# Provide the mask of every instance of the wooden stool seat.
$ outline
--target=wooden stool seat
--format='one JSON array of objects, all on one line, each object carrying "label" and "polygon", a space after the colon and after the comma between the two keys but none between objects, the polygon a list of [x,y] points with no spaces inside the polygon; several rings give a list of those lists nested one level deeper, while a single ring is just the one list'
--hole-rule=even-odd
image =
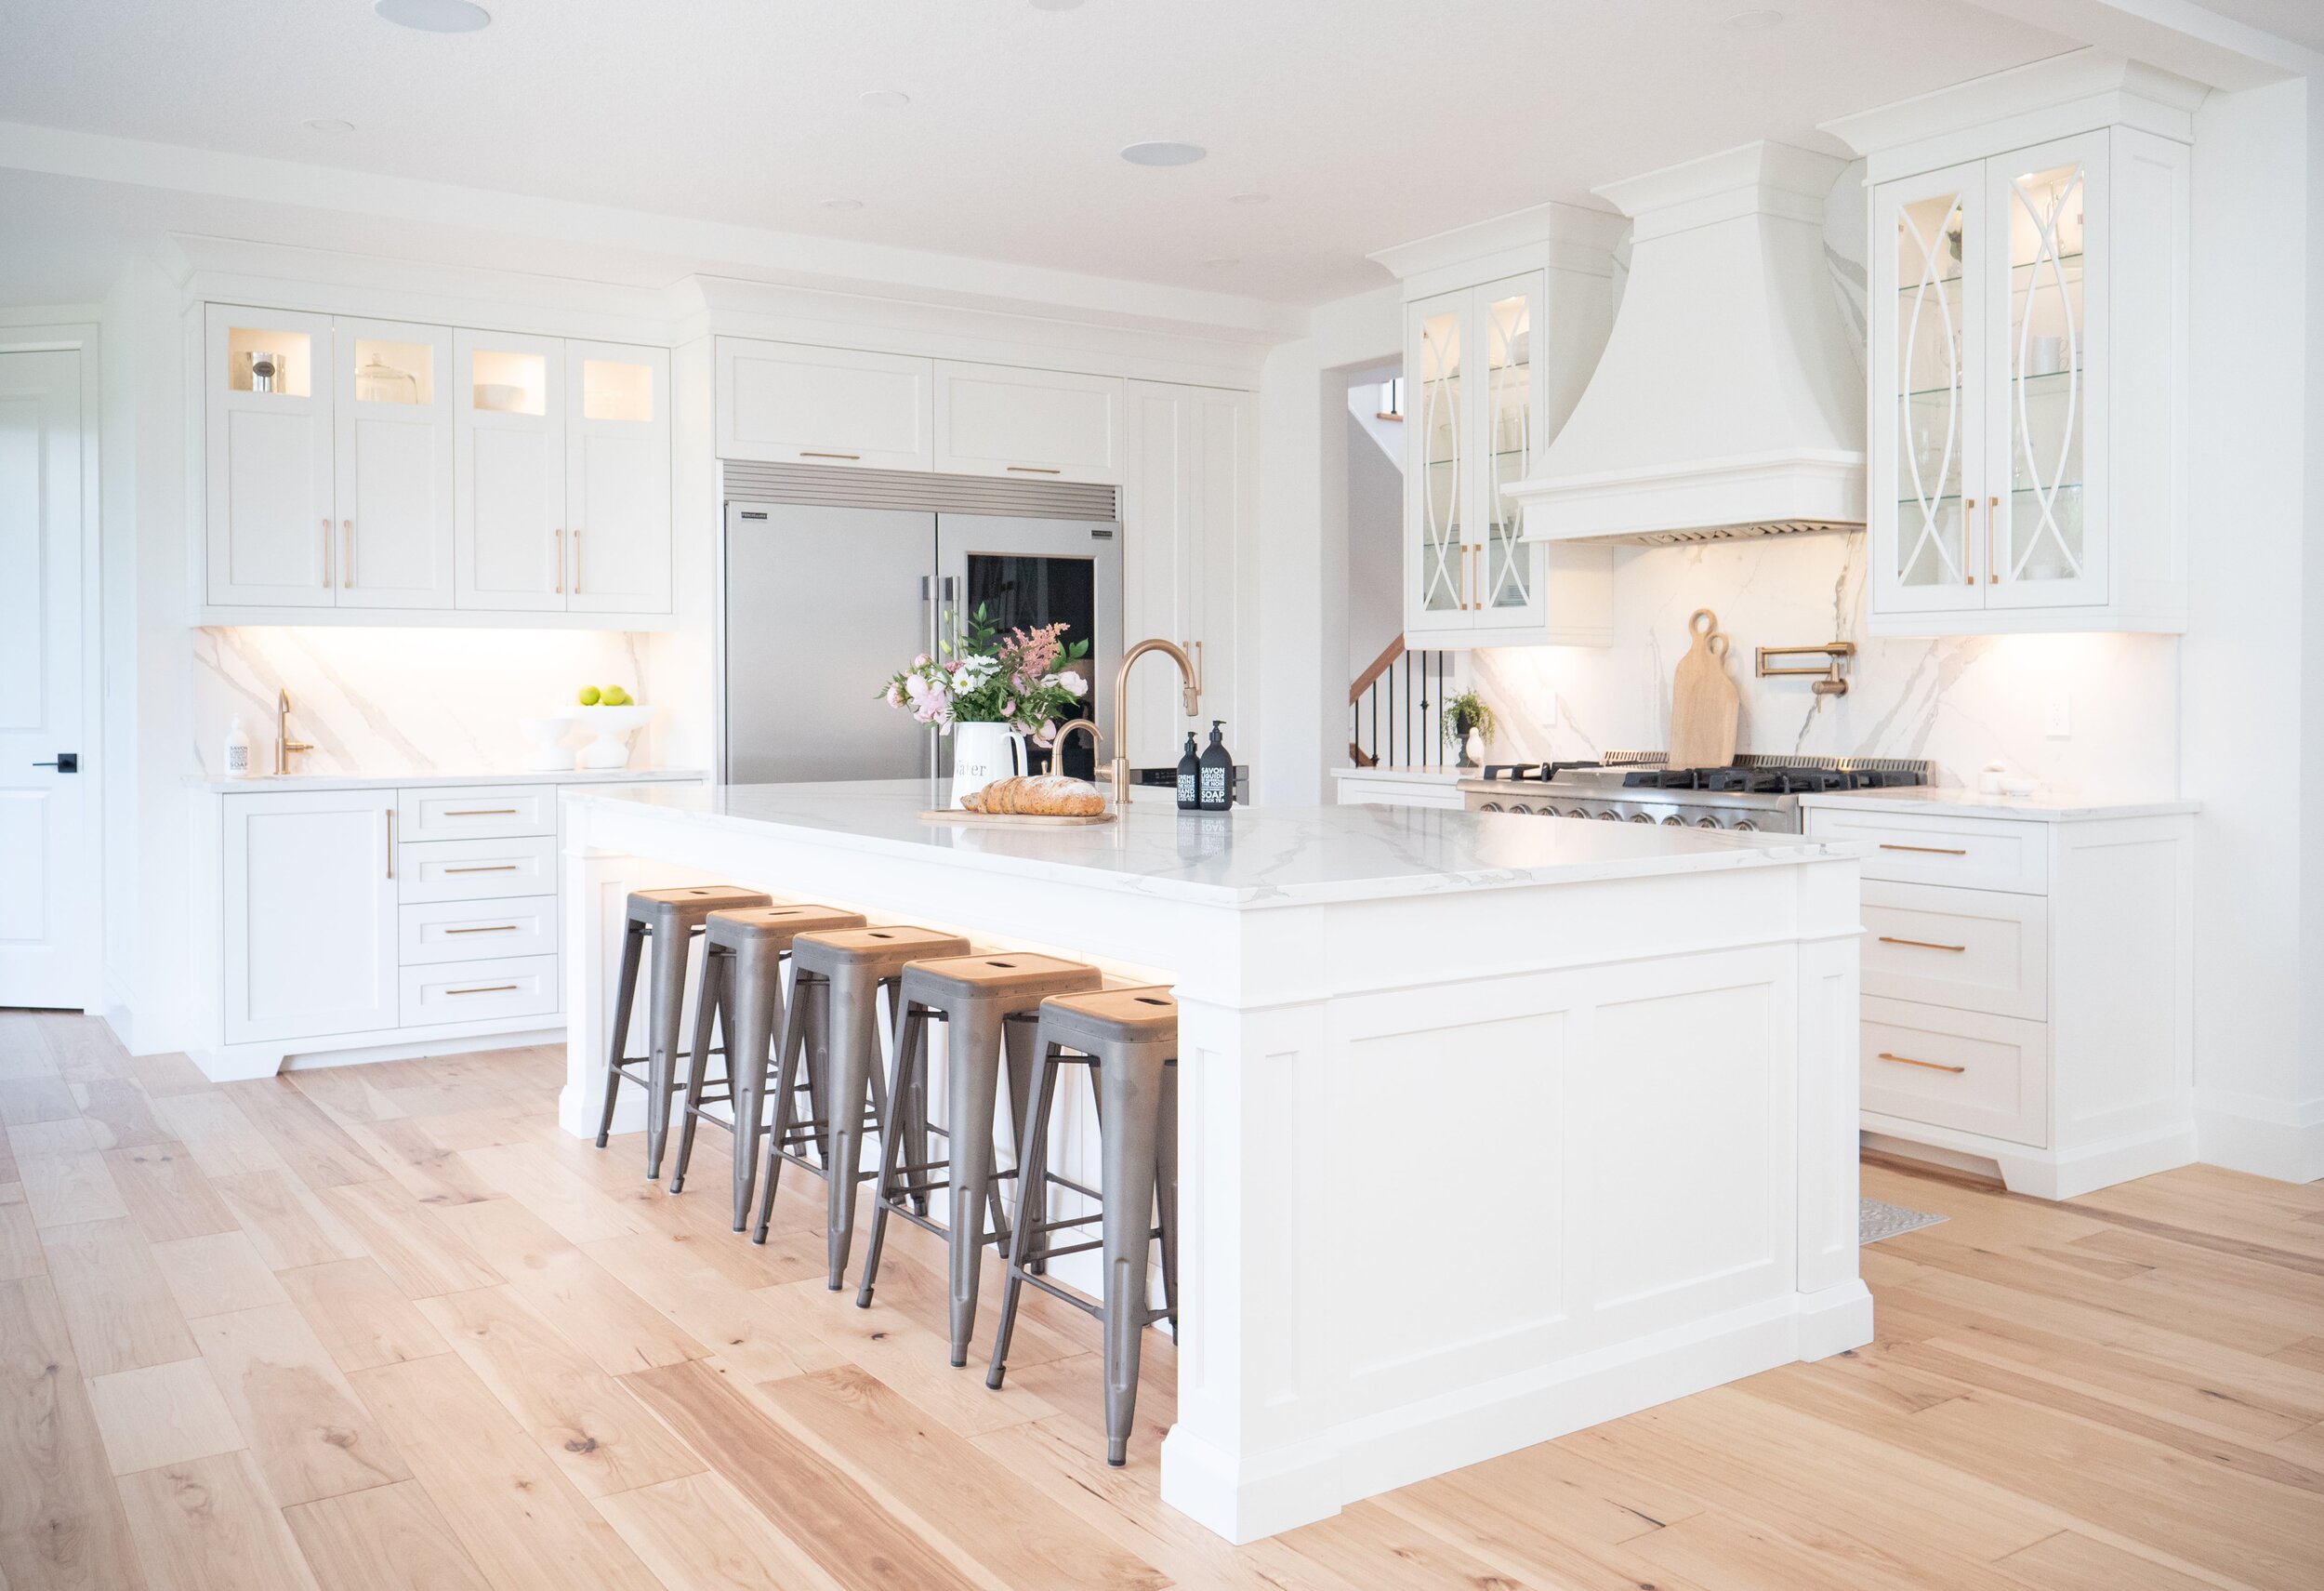
[{"label": "wooden stool seat", "polygon": [[772,897],[763,893],[730,885],[706,885],[630,892],[627,898],[629,920],[700,927],[711,911],[769,905]]},{"label": "wooden stool seat", "polygon": [[945,996],[983,996],[993,997],[1038,995],[1087,988],[1093,970],[1086,964],[1041,954],[1005,952],[914,960],[907,968],[916,989],[927,988],[933,1005]]},{"label": "wooden stool seat", "polygon": [[874,927],[811,931],[800,934],[794,941],[794,955],[806,958],[801,963],[822,969],[841,961],[858,969],[877,969],[880,977],[897,974],[905,963],[919,959],[957,957],[967,954],[971,947],[964,937],[940,930],[906,925],[886,925]]},{"label": "wooden stool seat", "polygon": [[[1135,1041],[1176,1033],[1179,1007],[1168,986],[1158,985],[1054,996],[1045,1002],[1043,1016],[1056,1023],[1062,1032],[1069,1028],[1089,1035]],[[1061,1041],[1072,1044],[1071,1037]]]},{"label": "wooden stool seat", "polygon": [[865,926],[864,914],[822,905],[792,904],[718,909],[705,922],[714,943],[734,944],[770,937],[780,938],[786,950],[799,933],[837,931]]}]

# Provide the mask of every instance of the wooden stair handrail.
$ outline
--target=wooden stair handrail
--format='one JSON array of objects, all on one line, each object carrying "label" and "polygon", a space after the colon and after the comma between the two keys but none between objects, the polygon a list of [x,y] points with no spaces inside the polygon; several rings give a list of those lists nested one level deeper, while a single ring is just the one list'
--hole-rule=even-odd
[{"label": "wooden stair handrail", "polygon": [[1406,648],[1405,639],[1400,635],[1390,643],[1380,655],[1363,671],[1350,687],[1349,701],[1352,706],[1383,676],[1404,654]]}]

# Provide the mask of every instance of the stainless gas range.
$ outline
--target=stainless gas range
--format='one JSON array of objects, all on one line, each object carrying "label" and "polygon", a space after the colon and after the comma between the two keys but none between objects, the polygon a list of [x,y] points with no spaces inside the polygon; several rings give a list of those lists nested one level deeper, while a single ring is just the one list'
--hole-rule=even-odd
[{"label": "stainless gas range", "polygon": [[1801,794],[1931,784],[1934,764],[1922,760],[1741,753],[1730,767],[1671,770],[1660,752],[1614,752],[1598,762],[1485,766],[1478,776],[1459,782],[1468,810],[1779,833],[1802,832]]}]

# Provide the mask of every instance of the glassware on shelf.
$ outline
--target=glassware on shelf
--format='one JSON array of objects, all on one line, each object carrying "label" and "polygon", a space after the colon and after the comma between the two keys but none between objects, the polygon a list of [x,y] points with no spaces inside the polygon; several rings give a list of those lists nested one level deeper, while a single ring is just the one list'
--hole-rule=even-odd
[{"label": "glassware on shelf", "polygon": [[405,405],[425,404],[432,401],[432,349],[428,344],[358,338],[354,346],[354,397],[360,403]]}]

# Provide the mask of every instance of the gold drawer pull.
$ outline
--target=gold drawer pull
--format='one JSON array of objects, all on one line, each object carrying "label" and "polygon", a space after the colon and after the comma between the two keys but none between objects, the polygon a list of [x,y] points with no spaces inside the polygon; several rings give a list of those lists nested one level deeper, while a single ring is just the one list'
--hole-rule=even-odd
[{"label": "gold drawer pull", "polygon": [[517,809],[505,808],[503,809],[457,809],[445,811],[442,815],[447,817],[461,817],[485,815],[517,815]]},{"label": "gold drawer pull", "polygon": [[1951,855],[1965,855],[1969,853],[1963,848],[1948,848],[1921,845],[1881,842],[1879,848],[1885,850]]},{"label": "gold drawer pull", "polygon": [[1965,1073],[1965,1066],[1942,1064],[1903,1056],[1885,1052],[1880,1052],[1877,1056],[1882,1060],[1955,1074]]},{"label": "gold drawer pull", "polygon": [[799,456],[803,457],[827,458],[848,460],[860,460],[860,455],[853,453],[829,452],[808,450],[801,450]]},{"label": "gold drawer pull", "polygon": [[482,987],[464,988],[450,988],[443,991],[448,995],[467,995],[497,992],[507,992],[519,990],[520,985],[507,985]]},{"label": "gold drawer pull", "polygon": [[1011,472],[1030,472],[1054,475],[1062,473],[1062,469],[1057,468],[1012,465],[1005,467],[1006,471]]},{"label": "gold drawer pull", "polygon": [[464,867],[452,867],[442,869],[447,874],[461,874],[509,870],[517,870],[517,864],[498,864]]},{"label": "gold drawer pull", "polygon": [[510,924],[448,928],[443,931],[447,935],[481,933],[518,931],[518,925]]},{"label": "gold drawer pull", "polygon": [[1951,945],[1888,935],[1881,935],[1878,942],[1957,953],[1965,952],[1966,947],[1961,945]]}]

